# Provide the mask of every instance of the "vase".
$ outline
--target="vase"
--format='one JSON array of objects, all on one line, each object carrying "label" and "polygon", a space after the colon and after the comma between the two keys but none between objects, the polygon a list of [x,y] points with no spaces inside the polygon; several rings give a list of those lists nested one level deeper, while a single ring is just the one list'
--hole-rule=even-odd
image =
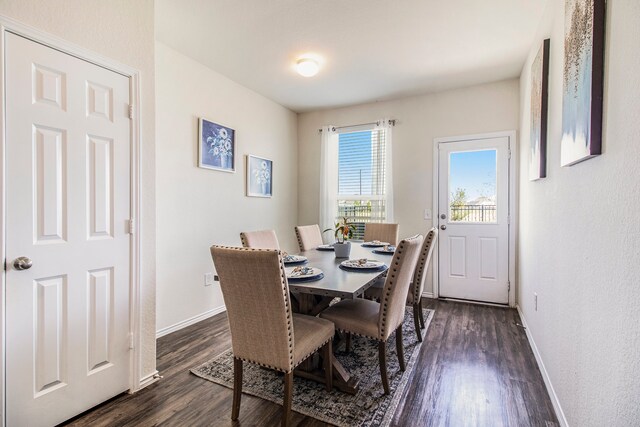
[{"label": "vase", "polygon": [[334,250],[336,259],[337,258],[348,258],[350,254],[351,242],[347,242],[341,243],[338,242],[334,244]]},{"label": "vase", "polygon": [[268,195],[267,191],[267,187],[268,183],[265,181],[266,182],[261,182],[261,194],[264,195]]},{"label": "vase", "polygon": [[221,169],[230,169],[229,165],[230,161],[229,156],[225,155],[221,155],[220,158]]}]

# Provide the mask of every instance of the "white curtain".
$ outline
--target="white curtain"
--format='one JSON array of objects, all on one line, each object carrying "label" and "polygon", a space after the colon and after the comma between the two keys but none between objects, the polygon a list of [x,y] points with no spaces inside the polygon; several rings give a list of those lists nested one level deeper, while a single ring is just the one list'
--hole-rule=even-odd
[{"label": "white curtain", "polygon": [[[337,208],[338,178],[338,135],[334,130],[334,126],[324,126],[321,131],[320,181],[319,208],[319,224],[321,231],[329,228],[333,228],[335,224]],[[323,233],[324,242],[333,242],[334,240],[332,232]]]},{"label": "white curtain", "polygon": [[386,198],[385,205],[385,222],[392,223],[394,222],[394,209],[393,178],[393,166],[392,161],[393,143],[393,126],[389,118],[386,118],[378,121],[377,128],[385,131],[386,146],[385,149],[385,194]]}]

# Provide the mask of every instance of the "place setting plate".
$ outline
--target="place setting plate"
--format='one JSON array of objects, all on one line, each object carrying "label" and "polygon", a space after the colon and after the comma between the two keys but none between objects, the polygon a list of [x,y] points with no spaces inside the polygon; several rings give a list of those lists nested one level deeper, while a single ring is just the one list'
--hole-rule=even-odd
[{"label": "place setting plate", "polygon": [[386,255],[392,255],[395,253],[396,247],[392,245],[388,245],[378,249],[374,249],[372,252],[377,254]]},{"label": "place setting plate", "polygon": [[316,249],[320,251],[334,251],[335,249],[333,245],[331,244],[325,244],[318,246]]},{"label": "place setting plate", "polygon": [[387,265],[383,262],[377,260],[367,259],[355,259],[343,261],[340,265],[340,268],[350,271],[359,271],[366,272],[383,271],[387,269]]},{"label": "place setting plate", "polygon": [[293,265],[302,264],[307,262],[307,257],[300,255],[295,255],[285,254],[283,257],[283,261],[285,265]]},{"label": "place setting plate", "polygon": [[303,266],[299,266],[297,267],[293,267],[285,268],[285,273],[287,278],[289,282],[294,283],[307,282],[321,280],[324,276],[322,270],[313,267]]},{"label": "place setting plate", "polygon": [[391,244],[388,242],[383,242],[375,240],[373,241],[367,242],[363,242],[361,246],[363,247],[378,248],[388,246]]}]

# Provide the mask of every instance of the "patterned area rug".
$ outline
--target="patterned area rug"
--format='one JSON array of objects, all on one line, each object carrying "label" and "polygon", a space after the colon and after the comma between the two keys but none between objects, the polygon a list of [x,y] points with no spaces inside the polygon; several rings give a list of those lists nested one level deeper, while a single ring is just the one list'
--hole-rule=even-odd
[{"label": "patterned area rug", "polygon": [[[403,325],[403,337],[405,353],[406,371],[400,372],[396,351],[394,334],[387,343],[387,359],[390,389],[390,393],[387,397],[383,393],[378,361],[378,346],[376,342],[355,335],[352,340],[352,351],[346,354],[342,343],[334,354],[350,373],[359,379],[360,390],[356,395],[349,395],[334,388],[331,393],[326,392],[324,385],[298,377],[294,377],[294,385],[292,409],[297,412],[337,426],[389,426],[415,365],[420,346],[415,333],[412,308],[407,308]],[[283,375],[245,362],[243,373],[243,392],[282,405],[283,387]],[[233,357],[231,348],[211,360],[191,370],[192,374],[233,389]],[[435,311],[424,309],[425,328],[422,332],[424,337]]]}]

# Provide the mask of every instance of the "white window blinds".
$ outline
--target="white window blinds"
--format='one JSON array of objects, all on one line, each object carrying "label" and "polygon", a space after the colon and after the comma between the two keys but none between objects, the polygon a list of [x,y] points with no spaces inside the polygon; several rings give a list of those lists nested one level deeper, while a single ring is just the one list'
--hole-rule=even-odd
[{"label": "white window blinds", "polygon": [[339,133],[338,144],[338,195],[337,218],[348,217],[350,222],[356,223],[356,232],[354,238],[359,239],[363,237],[365,222],[386,222],[387,176],[386,171],[387,155],[386,130],[378,128],[369,130]]}]

